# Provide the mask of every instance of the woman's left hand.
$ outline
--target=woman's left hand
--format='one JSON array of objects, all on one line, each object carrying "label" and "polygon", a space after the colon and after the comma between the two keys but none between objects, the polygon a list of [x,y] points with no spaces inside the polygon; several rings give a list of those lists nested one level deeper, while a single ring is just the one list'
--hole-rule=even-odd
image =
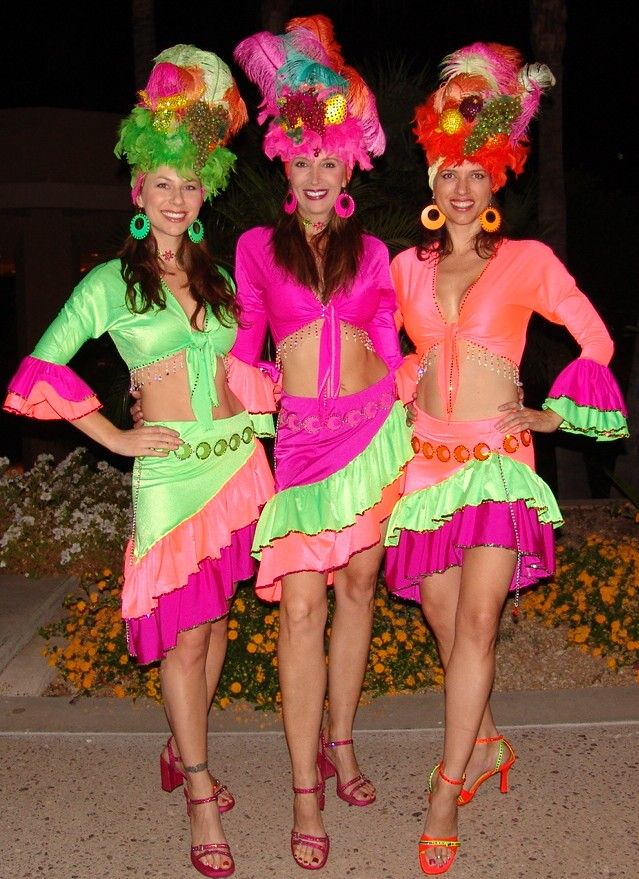
[{"label": "woman's left hand", "polygon": [[550,433],[555,431],[563,421],[562,417],[550,409],[539,410],[524,406],[523,401],[506,403],[498,407],[501,412],[508,413],[495,424],[495,429],[507,433],[516,433],[526,429],[536,432]]}]

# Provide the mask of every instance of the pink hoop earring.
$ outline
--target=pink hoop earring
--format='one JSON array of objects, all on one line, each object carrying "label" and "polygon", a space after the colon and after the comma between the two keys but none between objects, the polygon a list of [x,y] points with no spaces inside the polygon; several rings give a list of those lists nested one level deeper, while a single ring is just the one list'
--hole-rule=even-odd
[{"label": "pink hoop earring", "polygon": [[283,209],[286,214],[291,215],[296,211],[298,203],[295,193],[289,189],[285,198],[283,205]]},{"label": "pink hoop earring", "polygon": [[337,216],[345,219],[351,217],[355,210],[355,201],[349,193],[343,191],[338,197],[335,203],[334,209]]}]

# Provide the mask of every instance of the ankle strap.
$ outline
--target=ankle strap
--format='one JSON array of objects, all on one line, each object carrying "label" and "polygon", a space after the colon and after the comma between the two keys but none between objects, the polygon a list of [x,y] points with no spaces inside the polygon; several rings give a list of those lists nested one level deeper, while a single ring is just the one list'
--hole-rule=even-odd
[{"label": "ankle strap", "polygon": [[501,735],[496,735],[498,736],[483,738],[478,738],[474,741],[476,745],[483,744],[495,743],[496,742],[503,741],[504,737]]},{"label": "ankle strap", "polygon": [[297,787],[293,784],[293,792],[296,794],[308,794],[315,793],[319,792],[322,788],[323,782],[319,782],[314,786],[309,788],[305,788]]},{"label": "ankle strap", "polygon": [[445,782],[452,786],[463,786],[466,779],[465,772],[462,776],[461,780],[452,779],[445,775],[443,771],[444,763],[443,765],[443,761],[439,766],[438,770],[438,774],[441,779]]},{"label": "ankle strap", "polygon": [[220,793],[226,789],[223,785],[217,784],[213,789],[211,794],[209,797],[193,799],[189,796],[188,791],[185,789],[184,793],[190,805],[199,805],[217,801]]},{"label": "ankle strap", "polygon": [[334,748],[339,746],[352,745],[354,739],[350,738],[351,739],[330,741],[331,742],[324,741],[324,748]]}]

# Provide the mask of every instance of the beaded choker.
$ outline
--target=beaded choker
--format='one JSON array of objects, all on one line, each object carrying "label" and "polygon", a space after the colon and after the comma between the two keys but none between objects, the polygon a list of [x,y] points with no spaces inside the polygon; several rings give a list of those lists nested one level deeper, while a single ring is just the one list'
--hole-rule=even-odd
[{"label": "beaded choker", "polygon": [[327,223],[326,221],[313,221],[304,217],[299,217],[305,230],[310,230],[316,234],[322,231],[326,227]]}]

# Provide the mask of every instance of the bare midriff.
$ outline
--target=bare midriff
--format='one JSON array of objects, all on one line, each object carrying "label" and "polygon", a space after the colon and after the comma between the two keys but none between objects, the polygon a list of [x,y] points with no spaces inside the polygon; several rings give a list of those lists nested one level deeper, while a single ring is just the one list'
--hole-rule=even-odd
[{"label": "bare midriff", "polygon": [[415,402],[418,407],[433,417],[444,420],[457,421],[481,420],[500,416],[499,406],[505,403],[517,401],[519,376],[516,364],[506,358],[502,358],[473,343],[459,340],[457,370],[451,370],[451,364],[440,364],[441,347],[437,344],[423,357],[420,366],[421,377],[418,382]]},{"label": "bare midriff", "polygon": [[[307,325],[297,332],[283,339],[278,347],[278,362],[282,370],[282,388],[285,393],[295,396],[310,397],[317,397],[317,380],[320,352],[320,339],[323,321],[320,319]],[[371,341],[365,331],[344,322],[340,322],[340,356],[339,369],[340,383],[338,396],[347,396],[366,389],[382,379],[388,372],[387,366],[373,350]]]},{"label": "bare midriff", "polygon": [[[141,392],[141,406],[145,420],[150,422],[173,421],[196,421],[191,402],[191,392],[185,360],[185,355],[182,351],[170,357],[131,371],[131,387]],[[218,404],[211,409],[213,419],[223,419],[239,413],[244,407],[230,389],[227,383],[223,357],[218,356],[215,380],[215,388]],[[199,381],[203,380],[202,375],[193,379]]]}]

